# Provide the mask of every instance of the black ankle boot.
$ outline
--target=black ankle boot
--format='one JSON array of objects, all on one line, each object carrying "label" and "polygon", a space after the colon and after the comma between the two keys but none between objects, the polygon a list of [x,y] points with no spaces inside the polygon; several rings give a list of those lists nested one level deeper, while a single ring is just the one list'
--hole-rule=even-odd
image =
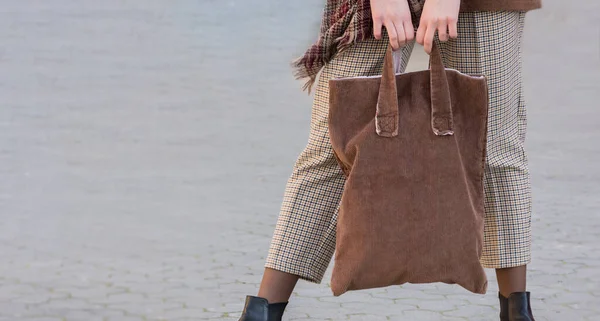
[{"label": "black ankle boot", "polygon": [[501,307],[500,317],[501,321],[535,321],[533,316],[531,307],[530,302],[530,292],[514,292],[507,298],[499,294],[500,305]]},{"label": "black ankle boot", "polygon": [[500,303],[500,321],[510,321],[509,318],[509,303],[508,298],[504,297],[499,291],[498,295]]},{"label": "black ankle boot", "polygon": [[245,305],[244,310],[239,321],[281,321],[283,313],[288,302],[281,303],[269,304],[267,300],[263,298],[252,296],[247,296]]}]

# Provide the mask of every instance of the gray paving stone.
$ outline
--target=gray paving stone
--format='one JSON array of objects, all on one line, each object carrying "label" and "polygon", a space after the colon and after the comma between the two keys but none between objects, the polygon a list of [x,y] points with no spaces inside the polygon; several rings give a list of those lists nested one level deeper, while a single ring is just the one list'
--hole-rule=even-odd
[{"label": "gray paving stone", "polygon": [[21,303],[12,302],[8,300],[2,300],[0,303],[0,316],[17,318],[27,316],[36,313],[29,309],[27,304]]},{"label": "gray paving stone", "polygon": [[[458,310],[462,308],[467,308],[470,304],[463,302],[458,302],[451,300],[440,301],[438,300],[422,300],[414,304],[415,307],[420,310],[425,310],[438,312],[442,312],[453,311]],[[400,303],[405,304],[405,300]]]},{"label": "gray paving stone", "polygon": [[490,315],[491,319],[495,319],[499,313],[499,309],[494,307],[489,306],[477,305],[469,305],[471,306],[466,306],[462,309],[456,309],[454,310],[441,312],[442,315],[452,317],[486,317],[486,319]]},{"label": "gray paving stone", "polygon": [[109,295],[122,292],[119,290],[112,288],[107,289],[105,285],[101,284],[97,284],[86,288],[73,287],[69,288],[59,288],[53,289],[53,293],[61,296],[67,298],[72,298],[86,300],[93,300],[95,299],[100,300],[108,298]]},{"label": "gray paving stone", "polygon": [[99,298],[94,298],[89,300],[91,303],[105,305],[112,305],[126,303],[134,303],[147,301],[143,293],[133,293],[122,288],[119,292],[108,293],[105,297]]},{"label": "gray paving stone", "polygon": [[12,283],[14,284],[8,284],[0,286],[0,297],[9,299],[12,298],[16,298],[20,297],[24,295],[30,295],[35,293],[35,288],[28,284],[18,284]]},{"label": "gray paving stone", "polygon": [[[123,310],[119,310],[111,309],[103,307],[104,308],[88,309],[84,310],[97,317],[101,317],[103,320],[114,319],[118,319],[125,316],[127,311]],[[71,310],[66,313],[76,312],[75,313],[79,312],[76,310]]]},{"label": "gray paving stone", "polygon": [[361,313],[363,314],[348,314],[346,319],[348,320],[371,321],[377,320],[378,318],[380,319],[382,318],[375,315],[371,315],[366,313]]},{"label": "gray paving stone", "polygon": [[131,316],[122,316],[124,317],[119,317],[109,318],[108,321],[146,321],[143,317]]},{"label": "gray paving stone", "polygon": [[64,320],[69,321],[88,321],[86,320],[95,321],[104,321],[107,317],[100,315],[94,314],[93,310],[89,311],[90,310],[69,310],[71,311],[67,311],[64,315]]},{"label": "gray paving stone", "polygon": [[33,304],[33,305],[45,303],[51,300],[52,298],[51,296],[46,293],[47,294],[35,293],[37,294],[25,295],[21,295],[16,298],[10,300],[11,302],[16,303],[21,303],[29,305]]},{"label": "gray paving stone", "polygon": [[168,310],[179,309],[183,308],[181,304],[177,303],[158,301],[144,300],[146,301],[141,301],[124,303],[112,304],[108,305],[109,309],[125,311],[130,314],[148,316],[162,316]]},{"label": "gray paving stone", "polygon": [[440,312],[421,310],[404,310],[402,316],[404,320],[414,320],[435,321],[439,320],[444,316],[439,313]]},{"label": "gray paving stone", "polygon": [[166,320],[176,320],[188,318],[211,317],[217,318],[224,316],[231,315],[237,310],[225,311],[218,313],[214,313],[211,315],[206,311],[202,309],[178,308],[179,309],[174,309],[163,312],[163,318]]},{"label": "gray paving stone", "polygon": [[93,304],[85,300],[69,298],[70,299],[54,299],[44,303],[31,306],[30,310],[44,311],[45,313],[49,313],[62,315],[68,311],[74,310],[95,309],[101,308],[102,306],[97,304]]}]

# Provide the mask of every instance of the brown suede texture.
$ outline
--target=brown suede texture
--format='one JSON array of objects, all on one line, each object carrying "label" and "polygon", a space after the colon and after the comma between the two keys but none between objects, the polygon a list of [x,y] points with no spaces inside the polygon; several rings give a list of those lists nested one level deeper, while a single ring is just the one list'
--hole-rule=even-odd
[{"label": "brown suede texture", "polygon": [[[338,215],[335,259],[331,285],[334,295],[338,296],[350,290],[368,289],[408,283],[426,283],[441,282],[459,285],[474,293],[486,293],[487,279],[479,260],[483,245],[484,208],[483,203],[483,175],[486,144],[488,96],[486,78],[462,74],[457,71],[443,68],[438,50],[433,47],[439,61],[430,60],[431,70],[394,75],[390,49],[386,57],[383,77],[331,79],[330,84],[330,105],[329,126],[331,141],[338,163],[347,177]],[[436,67],[439,75],[432,73]],[[376,126],[376,113],[379,122]]]},{"label": "brown suede texture", "polygon": [[462,0],[460,10],[465,12],[482,11],[527,11],[542,8],[542,0]]}]

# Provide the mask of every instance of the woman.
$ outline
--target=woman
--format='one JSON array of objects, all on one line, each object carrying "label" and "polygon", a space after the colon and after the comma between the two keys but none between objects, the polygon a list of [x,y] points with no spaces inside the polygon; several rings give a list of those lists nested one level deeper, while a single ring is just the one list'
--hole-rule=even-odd
[{"label": "woman", "polygon": [[[400,53],[399,71],[403,72],[413,48],[415,38],[430,54],[434,40],[439,46],[446,66],[468,74],[483,74],[487,76],[489,89],[488,147],[484,178],[485,194],[485,213],[484,246],[481,262],[484,267],[495,268],[499,285],[500,319],[504,321],[533,321],[526,284],[526,267],[531,259],[531,197],[527,158],[524,148],[526,121],[521,79],[521,42],[526,11],[542,7],[539,0],[328,0],[322,23],[320,40],[296,63],[300,77],[308,77],[307,89],[315,81],[317,72],[321,72],[313,106],[309,143],[299,157],[287,185],[282,207],[272,242],[258,296],[248,296],[241,321],[270,321],[281,320],[286,304],[299,278],[319,284],[332,257],[335,246],[336,216],[345,178],[335,159],[329,140],[327,124],[328,110],[328,80],[335,77],[371,76],[381,74],[384,57],[388,43]],[[416,33],[413,21],[419,23]]]}]

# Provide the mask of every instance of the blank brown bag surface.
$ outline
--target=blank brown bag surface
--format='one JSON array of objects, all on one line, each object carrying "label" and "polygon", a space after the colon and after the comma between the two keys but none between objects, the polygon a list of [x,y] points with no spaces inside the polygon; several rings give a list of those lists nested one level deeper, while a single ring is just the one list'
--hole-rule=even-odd
[{"label": "blank brown bag surface", "polygon": [[486,77],[466,75],[443,66],[439,49],[435,45],[430,58],[430,70],[394,75],[392,50],[388,47],[382,76],[331,79],[330,84],[330,103],[329,126],[331,142],[339,164],[347,177],[341,201],[337,226],[335,259],[331,286],[335,296],[350,290],[374,288],[407,283],[424,283],[441,282],[459,285],[474,293],[486,293],[487,279],[479,260],[483,245],[483,177],[487,130],[488,93]]}]

